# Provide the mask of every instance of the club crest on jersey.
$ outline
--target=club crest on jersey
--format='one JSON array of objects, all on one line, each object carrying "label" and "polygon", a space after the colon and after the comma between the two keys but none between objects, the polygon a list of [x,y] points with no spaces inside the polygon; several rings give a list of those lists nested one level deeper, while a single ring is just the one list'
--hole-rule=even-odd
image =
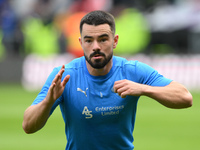
[{"label": "club crest on jersey", "polygon": [[84,118],[89,119],[93,117],[94,116],[90,113],[92,113],[92,111],[89,111],[88,107],[86,105],[83,110],[82,115],[83,115],[87,116]]}]

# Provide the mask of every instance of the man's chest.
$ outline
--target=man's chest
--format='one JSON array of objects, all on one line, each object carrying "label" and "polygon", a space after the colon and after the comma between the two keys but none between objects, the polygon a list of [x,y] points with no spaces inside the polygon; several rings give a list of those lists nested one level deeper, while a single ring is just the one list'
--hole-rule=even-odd
[{"label": "man's chest", "polygon": [[121,98],[117,93],[114,93],[113,88],[114,83],[111,81],[106,81],[108,82],[97,83],[91,82],[87,82],[81,83],[77,82],[75,85],[71,86],[69,90],[66,94],[64,99],[64,103],[66,108],[70,113],[69,114],[76,118],[89,119],[96,119],[117,118],[121,115],[124,114],[125,109],[128,104],[129,100]]}]

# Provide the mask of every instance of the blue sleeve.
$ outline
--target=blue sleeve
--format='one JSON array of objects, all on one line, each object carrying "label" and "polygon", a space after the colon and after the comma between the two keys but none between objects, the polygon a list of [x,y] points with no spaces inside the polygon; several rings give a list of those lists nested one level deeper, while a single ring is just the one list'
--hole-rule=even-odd
[{"label": "blue sleeve", "polygon": [[131,78],[135,79],[133,80],[139,83],[148,85],[153,86],[165,86],[172,82],[172,80],[164,77],[164,76],[158,73],[158,71],[157,71],[148,65],[141,62],[135,61],[130,61],[130,63],[129,67],[132,67],[128,69],[133,71],[130,72],[133,72],[131,76],[129,77]]},{"label": "blue sleeve", "polygon": [[[33,102],[32,105],[35,105],[41,102],[46,96],[48,92],[50,86],[53,80],[59,71],[59,68],[54,68],[53,70],[47,79],[39,94],[37,96]],[[52,113],[55,109],[60,103],[61,101],[61,97],[57,99],[53,105],[50,113],[51,115]]]}]

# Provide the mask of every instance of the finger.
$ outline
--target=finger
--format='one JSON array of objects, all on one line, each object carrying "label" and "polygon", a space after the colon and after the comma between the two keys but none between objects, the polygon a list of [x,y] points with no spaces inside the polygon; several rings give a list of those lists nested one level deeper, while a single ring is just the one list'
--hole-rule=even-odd
[{"label": "finger", "polygon": [[63,72],[64,74],[65,69],[65,65],[62,65],[61,69],[60,69],[59,73],[62,77]]},{"label": "finger", "polygon": [[58,83],[57,82],[61,81],[61,79],[62,75],[65,70],[65,66],[63,64],[60,70],[53,80],[52,83],[53,87],[56,87],[54,86]]},{"label": "finger", "polygon": [[128,92],[124,91],[122,92],[117,92],[117,93],[121,98],[125,98],[128,94],[125,94]]},{"label": "finger", "polygon": [[64,65],[63,65],[55,77],[53,81],[55,82],[59,82],[57,81],[61,80],[62,74],[64,73],[65,69],[64,70]]},{"label": "finger", "polygon": [[49,86],[49,91],[48,92],[50,97],[52,97],[54,88],[55,88],[55,83],[53,81],[50,87]]},{"label": "finger", "polygon": [[126,95],[121,95],[121,98],[126,98]]},{"label": "finger", "polygon": [[124,90],[120,93],[120,95],[123,99],[124,98],[128,95],[129,95],[128,91],[126,90],[128,89]]},{"label": "finger", "polygon": [[122,87],[118,88],[116,92],[120,94],[121,96],[121,92],[122,93],[128,89],[124,86],[120,86]]},{"label": "finger", "polygon": [[114,84],[113,89],[115,93],[118,93],[118,89],[124,86],[124,81],[122,80],[118,80],[120,81],[116,81]]},{"label": "finger", "polygon": [[113,86],[114,88],[115,86],[115,88],[119,86],[121,82],[121,80],[117,81],[116,80]]},{"label": "finger", "polygon": [[114,91],[116,94],[117,92],[119,96],[123,98],[124,98],[128,95],[128,91],[127,82],[126,81],[128,80],[118,80],[120,81],[116,81],[116,83],[114,85]]},{"label": "finger", "polygon": [[65,69],[65,65],[62,65],[62,66],[56,77],[57,81],[59,79],[61,79],[63,72],[64,74]]},{"label": "finger", "polygon": [[115,81],[116,86],[118,84],[119,84],[123,83],[127,81],[126,79],[122,79],[122,80]]},{"label": "finger", "polygon": [[65,86],[68,81],[69,81],[70,75],[67,75],[62,82],[62,86]]},{"label": "finger", "polygon": [[56,83],[55,84],[59,81],[60,78],[61,80],[61,75],[58,73],[55,77],[52,83]]},{"label": "finger", "polygon": [[114,84],[113,89],[116,94],[117,92],[120,87],[116,85],[115,86]]}]

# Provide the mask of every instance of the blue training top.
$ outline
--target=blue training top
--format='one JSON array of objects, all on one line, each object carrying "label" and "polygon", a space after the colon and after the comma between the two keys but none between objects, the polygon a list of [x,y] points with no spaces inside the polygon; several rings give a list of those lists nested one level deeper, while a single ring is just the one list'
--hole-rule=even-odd
[{"label": "blue training top", "polygon": [[[112,68],[108,74],[104,76],[91,76],[87,70],[85,57],[78,58],[65,65],[65,71],[63,74],[62,79],[69,74],[70,78],[66,86],[62,95],[57,99],[52,108],[51,113],[59,104],[65,124],[65,131],[67,138],[67,143],[66,150],[105,150],[131,150],[134,148],[133,141],[133,134],[137,104],[139,97],[133,96],[126,96],[126,98],[122,98],[117,94],[113,92],[113,86],[115,81],[125,79],[139,83],[154,86],[163,86],[167,85],[172,81],[164,77],[151,67],[143,63],[136,61],[128,61],[122,57],[113,56],[113,64]],[[48,78],[46,82],[32,105],[34,105],[40,102],[45,98],[52,81],[61,68],[61,66],[54,69]]]}]

